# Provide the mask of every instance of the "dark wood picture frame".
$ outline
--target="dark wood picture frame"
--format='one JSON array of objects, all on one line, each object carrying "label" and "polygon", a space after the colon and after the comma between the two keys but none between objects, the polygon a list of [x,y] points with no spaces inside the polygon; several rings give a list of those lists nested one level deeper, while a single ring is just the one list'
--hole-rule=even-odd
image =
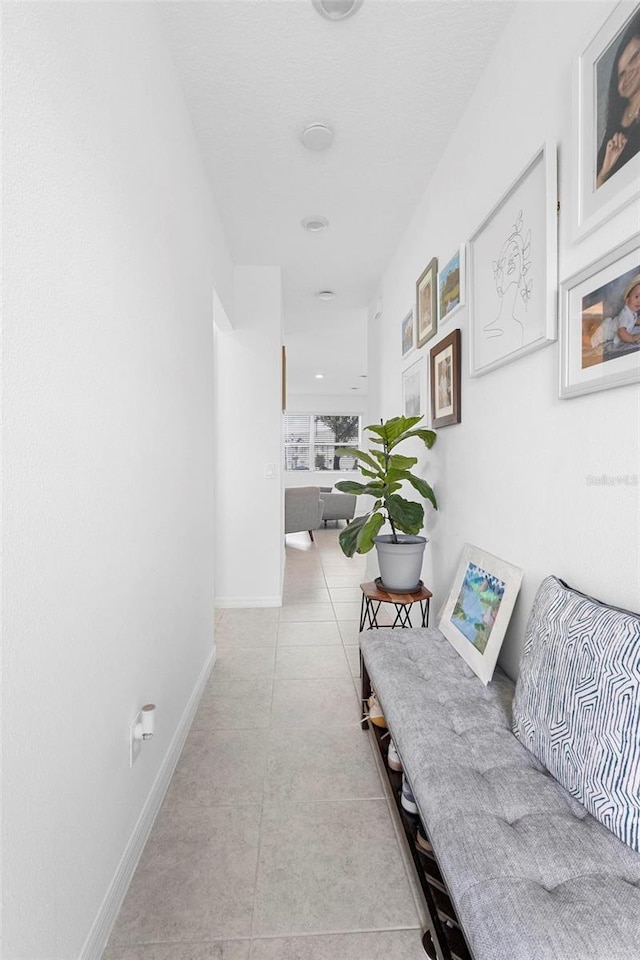
[{"label": "dark wood picture frame", "polygon": [[453,331],[430,350],[430,385],[431,407],[431,427],[438,428],[461,422],[461,369],[460,328]]},{"label": "dark wood picture frame", "polygon": [[416,340],[418,348],[423,346],[437,333],[438,317],[438,260],[434,256],[416,282]]}]

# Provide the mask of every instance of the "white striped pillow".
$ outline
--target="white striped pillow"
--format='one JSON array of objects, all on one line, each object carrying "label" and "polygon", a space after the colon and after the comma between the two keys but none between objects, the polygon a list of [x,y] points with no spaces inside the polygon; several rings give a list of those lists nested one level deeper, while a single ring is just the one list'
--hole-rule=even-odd
[{"label": "white striped pillow", "polygon": [[633,849],[640,852],[640,616],[604,604],[574,590],[555,577],[547,577],[539,587],[527,628],[524,651],[513,706],[513,731],[519,739],[590,813]]}]

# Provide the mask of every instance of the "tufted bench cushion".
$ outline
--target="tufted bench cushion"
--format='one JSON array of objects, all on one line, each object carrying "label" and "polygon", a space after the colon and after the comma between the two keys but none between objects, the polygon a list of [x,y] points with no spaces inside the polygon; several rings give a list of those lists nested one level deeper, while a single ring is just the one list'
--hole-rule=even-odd
[{"label": "tufted bench cushion", "polygon": [[376,691],[453,902],[475,960],[629,960],[640,956],[640,857],[597,821],[553,779],[543,766],[513,735],[511,708],[515,685],[498,669],[486,688],[437,629],[378,629],[360,634],[360,645],[371,682]]}]

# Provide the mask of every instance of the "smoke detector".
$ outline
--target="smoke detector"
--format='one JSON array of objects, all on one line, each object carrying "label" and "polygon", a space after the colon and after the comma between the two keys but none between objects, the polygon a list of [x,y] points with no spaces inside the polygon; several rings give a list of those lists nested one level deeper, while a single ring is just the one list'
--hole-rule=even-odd
[{"label": "smoke detector", "polygon": [[321,16],[329,20],[336,21],[344,20],[355,14],[362,5],[363,0],[312,0],[313,6]]},{"label": "smoke detector", "polygon": [[336,295],[333,291],[327,290],[321,290],[316,295],[320,300],[327,301],[334,299]]}]

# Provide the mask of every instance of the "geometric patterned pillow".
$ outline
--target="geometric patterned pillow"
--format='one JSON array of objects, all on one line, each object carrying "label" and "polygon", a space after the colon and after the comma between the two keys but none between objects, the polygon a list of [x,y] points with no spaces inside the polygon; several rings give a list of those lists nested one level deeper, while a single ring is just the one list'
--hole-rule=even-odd
[{"label": "geometric patterned pillow", "polygon": [[555,577],[547,577],[540,586],[528,624],[513,706],[513,733],[544,765],[551,774],[597,819],[633,849],[640,852],[640,616],[601,603],[574,590]]}]

